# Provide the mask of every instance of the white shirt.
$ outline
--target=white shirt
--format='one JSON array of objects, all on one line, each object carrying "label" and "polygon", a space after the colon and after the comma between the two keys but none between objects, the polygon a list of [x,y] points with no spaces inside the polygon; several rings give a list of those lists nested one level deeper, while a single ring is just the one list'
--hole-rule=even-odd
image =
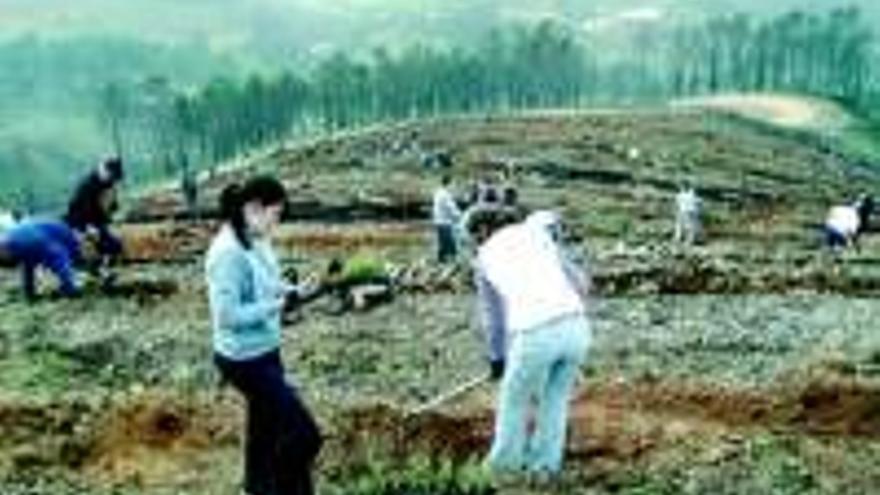
[{"label": "white shirt", "polygon": [[838,206],[831,208],[825,225],[842,235],[848,238],[855,236],[859,229],[860,225],[860,219],[856,208],[849,206]]},{"label": "white shirt", "polygon": [[0,211],[0,234],[8,231],[12,229],[17,223],[15,219],[11,213],[3,211]]},{"label": "white shirt", "polygon": [[479,248],[477,261],[482,273],[500,296],[505,314],[505,326],[508,332],[519,332],[529,330],[564,316],[586,313],[583,300],[566,274],[559,250],[547,231],[527,222],[503,228]]},{"label": "white shirt", "polygon": [[452,226],[457,225],[461,217],[461,213],[457,205],[453,196],[444,186],[435,191],[433,199],[432,219],[434,225],[443,226]]},{"label": "white shirt", "polygon": [[687,216],[696,215],[699,211],[700,201],[696,193],[693,189],[687,189],[679,192],[676,197],[676,202],[679,215]]}]

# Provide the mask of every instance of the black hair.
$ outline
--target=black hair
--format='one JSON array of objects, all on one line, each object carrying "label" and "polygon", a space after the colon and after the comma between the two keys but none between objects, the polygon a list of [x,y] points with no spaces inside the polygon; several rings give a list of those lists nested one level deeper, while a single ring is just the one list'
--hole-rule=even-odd
[{"label": "black hair", "polygon": [[486,187],[483,193],[483,199],[485,203],[492,204],[498,203],[500,199],[497,189],[493,187],[489,186],[490,187]]},{"label": "black hair", "polygon": [[262,176],[251,179],[243,185],[233,184],[226,187],[222,192],[219,198],[221,219],[226,222],[232,227],[237,239],[245,249],[250,249],[252,244],[251,239],[248,233],[244,215],[244,205],[257,200],[262,206],[279,205],[285,205],[287,200],[287,193],[282,183],[273,177]]},{"label": "black hair", "polygon": [[110,176],[113,182],[118,182],[124,180],[124,173],[123,162],[121,158],[117,156],[112,156],[105,159],[103,163],[104,168]]},{"label": "black hair", "polygon": [[333,275],[341,275],[344,269],[344,265],[341,259],[334,257],[328,265],[327,270],[327,274],[332,276]]},{"label": "black hair", "polygon": [[483,206],[474,210],[465,226],[468,232],[480,243],[484,242],[486,239],[499,230],[509,225],[522,221],[524,212],[517,211],[516,209],[493,206]]}]

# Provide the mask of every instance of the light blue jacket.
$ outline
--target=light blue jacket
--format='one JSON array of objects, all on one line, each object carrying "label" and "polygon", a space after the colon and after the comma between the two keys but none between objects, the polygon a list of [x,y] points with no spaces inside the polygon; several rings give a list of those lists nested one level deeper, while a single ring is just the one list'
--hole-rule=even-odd
[{"label": "light blue jacket", "polygon": [[210,307],[213,323],[213,343],[214,351],[227,359],[239,361],[252,359],[278,349],[281,343],[281,316],[282,308],[279,300],[285,289],[278,262],[268,242],[255,240],[250,250],[244,249],[229,226],[224,226],[214,239],[207,255],[205,265]]}]

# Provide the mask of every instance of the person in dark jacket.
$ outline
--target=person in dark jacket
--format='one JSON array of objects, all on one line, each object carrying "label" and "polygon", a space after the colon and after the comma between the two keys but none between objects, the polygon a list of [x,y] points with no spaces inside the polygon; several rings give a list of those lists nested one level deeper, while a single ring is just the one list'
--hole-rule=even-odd
[{"label": "person in dark jacket", "polygon": [[103,161],[78,184],[70,201],[64,219],[71,228],[83,234],[93,233],[97,234],[97,250],[100,255],[100,261],[95,271],[103,277],[108,275],[102,272],[108,268],[112,260],[122,254],[123,246],[121,240],[110,231],[112,216],[117,207],[117,186],[124,178],[123,164],[121,158],[113,157]]},{"label": "person in dark jacket", "polygon": [[74,264],[81,260],[81,253],[78,238],[71,228],[64,222],[45,220],[28,220],[14,226],[0,236],[0,259],[5,259],[14,265],[20,265],[22,269],[24,293],[28,299],[34,299],[36,295],[35,270],[41,266],[52,272],[59,281],[61,294],[67,297],[75,297],[80,293],[75,280]]}]

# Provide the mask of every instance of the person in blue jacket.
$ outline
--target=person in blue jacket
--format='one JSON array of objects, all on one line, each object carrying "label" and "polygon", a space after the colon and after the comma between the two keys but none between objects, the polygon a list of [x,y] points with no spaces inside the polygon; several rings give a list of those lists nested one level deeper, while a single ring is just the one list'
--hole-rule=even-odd
[{"label": "person in blue jacket", "polygon": [[249,495],[310,495],[314,492],[311,471],[322,444],[319,427],[295,388],[287,382],[280,354],[282,317],[291,295],[306,296],[308,283],[298,287],[289,285],[283,278],[278,261],[269,240],[271,232],[278,223],[286,200],[286,193],[282,184],[272,177],[257,177],[240,186],[230,186],[221,193],[221,210],[224,221],[206,256],[205,269],[213,327],[213,344],[216,364],[225,380],[232,384],[244,397],[247,403],[247,422],[245,447],[244,492]]},{"label": "person in blue jacket", "polygon": [[80,293],[75,278],[74,265],[82,260],[79,240],[74,232],[65,222],[48,220],[27,220],[12,227],[0,236],[0,258],[4,258],[12,264],[21,266],[23,278],[23,291],[30,300],[36,297],[36,285],[35,280],[37,267],[47,268],[59,281],[61,294],[68,297],[75,297]]}]

